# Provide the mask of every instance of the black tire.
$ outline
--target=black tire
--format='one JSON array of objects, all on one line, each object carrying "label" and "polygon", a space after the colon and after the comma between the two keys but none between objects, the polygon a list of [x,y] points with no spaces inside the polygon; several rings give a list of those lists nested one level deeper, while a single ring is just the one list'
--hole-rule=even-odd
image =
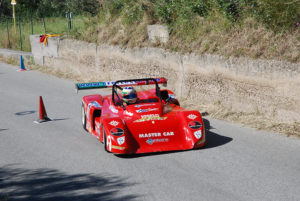
[{"label": "black tire", "polygon": [[86,114],[84,109],[84,105],[82,102],[81,111],[81,117],[82,125],[85,131],[88,131],[86,127]]},{"label": "black tire", "polygon": [[203,121],[204,127],[206,131],[209,131],[211,127],[210,124],[209,120],[208,120],[204,118],[202,119]]},{"label": "black tire", "polygon": [[107,150],[107,142],[105,130],[103,125],[102,129],[103,127],[103,139],[104,149],[106,152],[110,152]]}]

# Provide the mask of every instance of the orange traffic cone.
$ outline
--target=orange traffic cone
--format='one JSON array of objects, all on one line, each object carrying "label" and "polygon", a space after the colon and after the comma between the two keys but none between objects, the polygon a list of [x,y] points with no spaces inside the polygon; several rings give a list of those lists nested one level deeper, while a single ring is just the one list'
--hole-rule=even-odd
[{"label": "orange traffic cone", "polygon": [[39,99],[39,119],[36,121],[33,122],[38,123],[42,123],[48,121],[52,121],[52,119],[50,119],[47,115],[44,104],[42,98],[42,96],[40,96]]}]

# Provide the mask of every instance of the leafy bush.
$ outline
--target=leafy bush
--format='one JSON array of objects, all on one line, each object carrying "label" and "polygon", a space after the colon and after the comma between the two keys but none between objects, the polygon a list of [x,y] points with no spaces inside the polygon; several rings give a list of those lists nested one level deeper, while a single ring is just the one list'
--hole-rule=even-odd
[{"label": "leafy bush", "polygon": [[248,17],[254,17],[259,21],[265,23],[267,27],[276,29],[293,27],[295,23],[300,22],[300,0],[276,0],[278,1],[270,0],[167,0],[163,1],[159,0],[152,0],[148,1],[144,0],[102,0],[102,4],[106,5],[106,11],[113,15],[123,13],[123,17],[128,18],[124,20],[126,23],[135,21],[140,19],[145,11],[151,14],[152,20],[157,23],[158,22],[169,24],[177,23],[177,21],[186,21],[186,24],[190,20],[198,16],[203,17],[211,16],[213,12],[218,12],[218,16],[222,15],[233,23],[237,22]]},{"label": "leafy bush", "polygon": [[290,27],[294,27],[297,22],[300,22],[300,1],[298,0],[259,0],[253,1],[255,0],[248,0],[247,4],[248,12],[250,15],[254,16],[260,21],[264,23],[269,27],[277,29],[282,27],[285,28]]},{"label": "leafy bush", "polygon": [[174,22],[179,19],[187,20],[191,19],[196,15],[203,17],[207,16],[210,9],[211,9],[211,5],[209,1],[205,0],[170,0],[162,1],[158,0],[154,2],[154,12],[160,21],[165,23],[170,24]]},{"label": "leafy bush", "polygon": [[131,0],[133,1],[130,1],[126,4],[123,5],[122,13],[121,14],[123,18],[123,22],[127,25],[130,25],[137,22],[141,21],[143,16],[144,12],[142,4],[137,1]]},{"label": "leafy bush", "polygon": [[[21,1],[17,1],[17,5],[15,6],[16,10],[16,14],[19,16],[34,16],[43,17],[60,16],[64,16],[66,11],[70,11],[77,15],[85,14],[87,13],[93,15],[98,14],[100,6],[99,2],[94,0],[23,0]],[[1,4],[0,5],[0,15],[8,16],[12,16],[12,11],[11,0],[0,0]]]}]

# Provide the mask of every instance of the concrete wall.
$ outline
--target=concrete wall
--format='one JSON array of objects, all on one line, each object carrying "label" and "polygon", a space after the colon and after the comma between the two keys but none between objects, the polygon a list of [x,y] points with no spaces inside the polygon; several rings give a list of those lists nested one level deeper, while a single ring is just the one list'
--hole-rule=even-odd
[{"label": "concrete wall", "polygon": [[169,35],[168,26],[164,25],[148,25],[147,27],[147,31],[149,39],[152,43],[160,42],[163,43],[167,43],[169,39]]},{"label": "concrete wall", "polygon": [[[194,54],[181,55],[177,53],[171,53],[161,49],[153,48],[147,48],[125,49],[115,46],[101,45],[97,46],[94,44],[78,41],[68,39],[60,40],[54,38],[49,40],[49,47],[42,47],[32,48],[34,57],[39,61],[42,56],[43,64],[61,72],[68,73],[87,81],[111,81],[122,79],[165,76],[169,80],[168,84],[168,88],[175,91],[180,100],[188,99],[191,103],[206,104],[219,103],[233,108],[234,111],[249,112],[256,112],[258,111],[266,116],[280,121],[287,122],[300,121],[300,64],[296,64],[284,62],[264,60],[256,60],[241,58],[226,58],[214,55],[192,55]],[[32,36],[31,39],[32,46],[40,46],[37,36]],[[53,53],[53,49],[58,51]]]},{"label": "concrete wall", "polygon": [[21,55],[25,61],[26,60],[31,61],[33,56],[33,54],[29,52],[19,51],[7,49],[1,49],[0,47],[0,55],[6,58],[8,58],[12,57],[18,59],[19,59]]}]

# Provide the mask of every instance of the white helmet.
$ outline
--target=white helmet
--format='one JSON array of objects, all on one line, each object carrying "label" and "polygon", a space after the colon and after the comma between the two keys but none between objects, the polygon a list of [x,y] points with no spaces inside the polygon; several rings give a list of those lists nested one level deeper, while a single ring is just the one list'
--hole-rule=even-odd
[{"label": "white helmet", "polygon": [[122,93],[122,97],[125,102],[128,103],[132,104],[136,102],[137,100],[137,93],[135,89],[131,86],[123,88]]}]

